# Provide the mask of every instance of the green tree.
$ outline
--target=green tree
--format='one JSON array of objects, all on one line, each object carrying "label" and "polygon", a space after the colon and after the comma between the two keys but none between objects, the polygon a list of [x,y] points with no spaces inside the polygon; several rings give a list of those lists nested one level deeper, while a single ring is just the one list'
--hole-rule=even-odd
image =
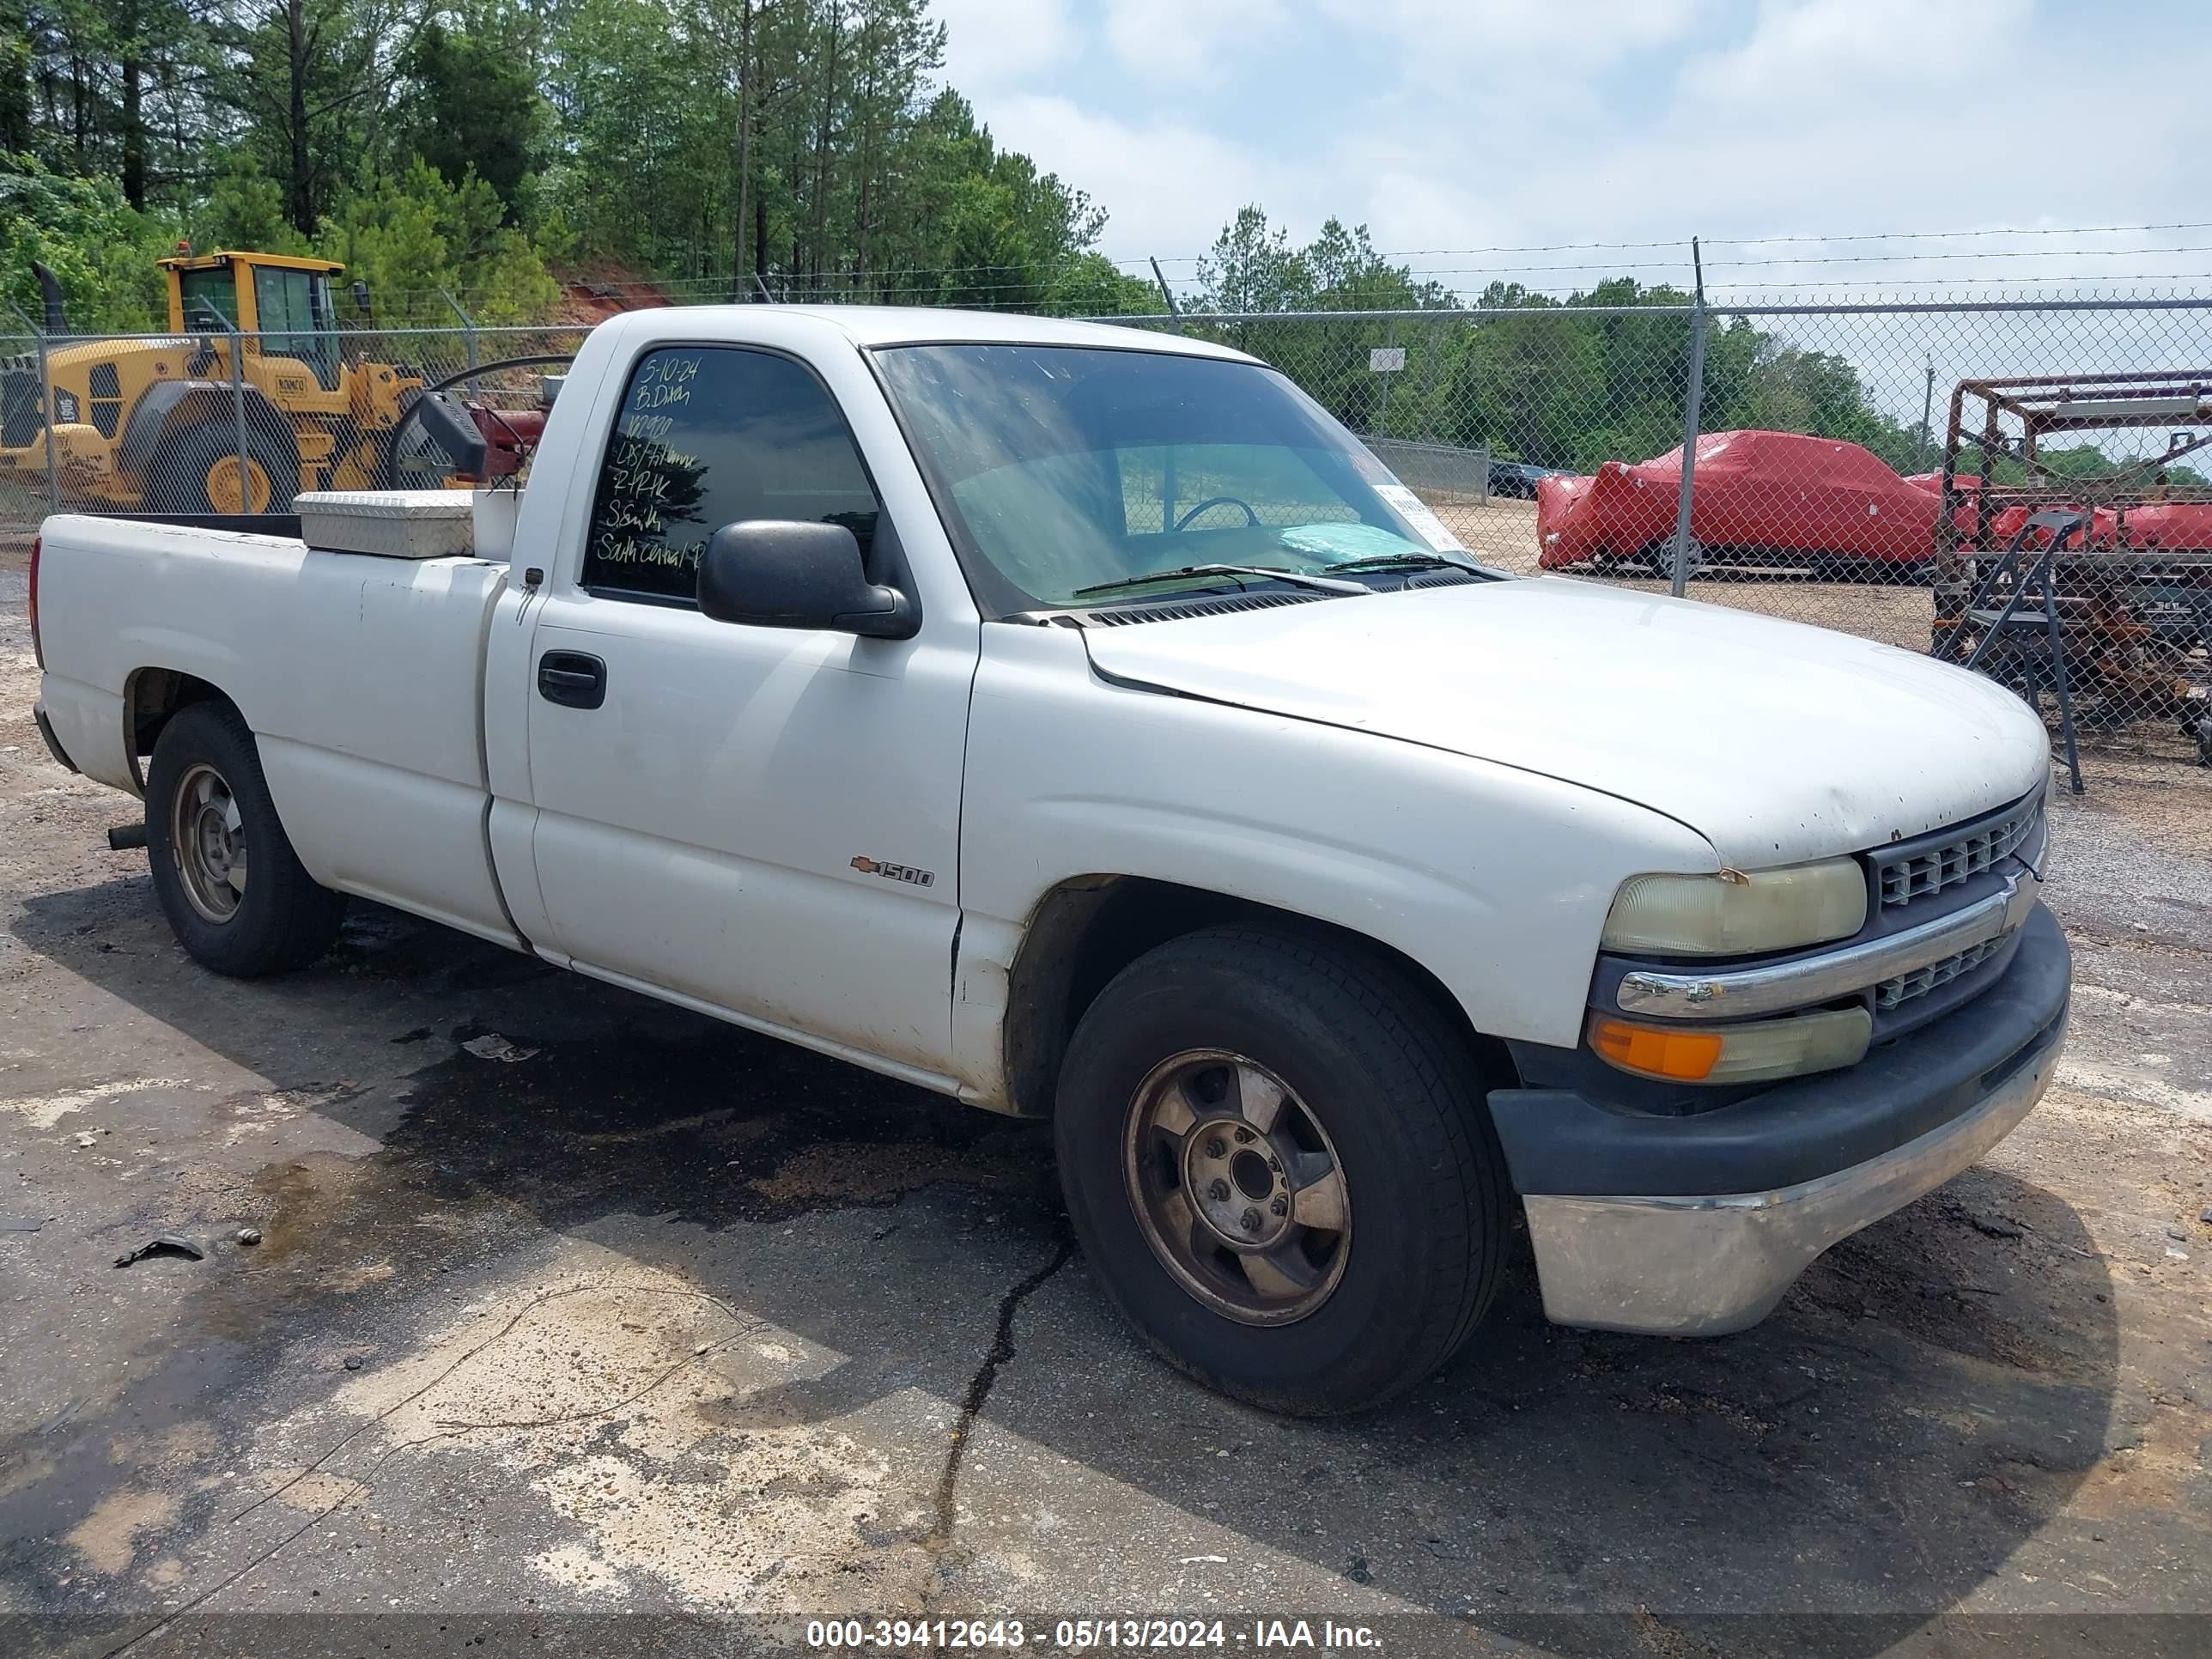
[{"label": "green tree", "polygon": [[395,106],[398,153],[420,158],[453,183],[472,172],[492,188],[510,222],[520,220],[528,187],[541,162],[549,112],[540,94],[534,65],[519,48],[522,31],[500,27],[496,17],[489,15],[481,27],[455,28],[434,15],[424,24],[401,62],[402,82]]},{"label": "green tree", "polygon": [[310,242],[287,219],[283,191],[250,154],[235,155],[210,182],[205,195],[192,206],[186,216],[193,247],[203,250],[234,249],[287,253],[307,252]]},{"label": "green tree", "polygon": [[72,332],[135,331],[158,328],[166,321],[163,283],[155,261],[171,250],[178,231],[173,221],[132,210],[114,179],[57,174],[33,157],[0,154],[0,292],[26,316],[41,318],[41,295],[32,269],[35,261],[52,270],[60,282]]},{"label": "green tree", "polygon": [[1054,276],[1042,308],[1057,314],[1086,317],[1158,315],[1167,308],[1154,282],[1124,272],[1103,255],[1093,252],[1079,254],[1063,264]]},{"label": "green tree", "polygon": [[197,70],[201,26],[189,0],[15,0],[1,14],[11,26],[0,49],[0,137],[13,130],[7,148],[37,155],[53,170],[112,176],[130,205],[140,210],[167,199],[198,166],[193,138],[204,120]]},{"label": "green tree", "polygon": [[24,0],[0,0],[0,154],[29,154],[33,148],[33,113],[31,83],[33,56],[29,9]]},{"label": "green tree", "polygon": [[208,25],[211,88],[237,131],[241,149],[282,185],[287,219],[297,232],[311,236],[348,186],[363,177],[377,155],[400,70],[423,18],[415,0],[223,0],[224,7]]},{"label": "green tree", "polygon": [[1247,204],[1226,223],[1198,269],[1196,309],[1221,313],[1245,313],[1286,311],[1306,308],[1315,297],[1312,274],[1285,230],[1271,224],[1262,207]]},{"label": "green tree", "polygon": [[1924,452],[1917,430],[1877,413],[1869,404],[1857,370],[1845,360],[1832,354],[1807,350],[1771,339],[1763,340],[1746,380],[1737,425],[1841,439],[1864,446],[1900,470],[1912,470]]},{"label": "green tree", "polygon": [[380,319],[395,322],[428,320],[443,326],[452,319],[443,295],[467,293],[472,314],[484,324],[536,320],[558,299],[558,289],[527,236],[503,222],[503,206],[490,185],[471,173],[454,184],[419,158],[405,170],[350,197],[320,241],[325,256],[345,263],[349,276],[368,283]]},{"label": "green tree", "polygon": [[[1454,296],[1435,282],[1418,280],[1406,265],[1393,265],[1375,251],[1368,228],[1328,219],[1312,242],[1300,248],[1255,205],[1247,205],[1225,225],[1198,272],[1197,313],[1230,315],[1212,328],[1221,338],[1279,366],[1354,431],[1432,438],[1440,408],[1434,395],[1455,343],[1452,331],[1440,325],[1384,319],[1277,323],[1249,313],[1285,311],[1415,311],[1450,306]],[[1406,353],[1406,367],[1387,378],[1370,366],[1376,347],[1397,347]]]}]

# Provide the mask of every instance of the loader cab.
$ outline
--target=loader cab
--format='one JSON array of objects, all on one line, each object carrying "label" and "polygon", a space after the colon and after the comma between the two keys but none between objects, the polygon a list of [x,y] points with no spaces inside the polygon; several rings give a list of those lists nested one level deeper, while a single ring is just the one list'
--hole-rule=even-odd
[{"label": "loader cab", "polygon": [[342,385],[342,366],[331,281],[344,269],[337,263],[303,258],[224,251],[202,255],[181,255],[159,261],[167,276],[170,328],[178,333],[203,332],[210,312],[229,328],[248,336],[246,356],[292,360],[305,368],[322,392],[336,392]]}]

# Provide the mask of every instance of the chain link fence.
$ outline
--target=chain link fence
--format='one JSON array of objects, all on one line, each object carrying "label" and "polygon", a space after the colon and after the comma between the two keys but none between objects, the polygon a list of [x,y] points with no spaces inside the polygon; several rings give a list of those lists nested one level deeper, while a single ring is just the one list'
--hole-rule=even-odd
[{"label": "chain link fence", "polygon": [[[1482,560],[1522,574],[1552,572],[1694,598],[1948,655],[2004,680],[2045,712],[2059,742],[2162,762],[2212,764],[2212,298],[1747,305],[1662,305],[1119,318],[1238,346],[1276,365],[1358,434]],[[281,514],[295,489],[436,484],[451,473],[458,437],[424,401],[473,419],[497,471],[502,448],[526,450],[559,357],[580,343],[583,329],[426,326],[307,336],[20,337],[0,344],[0,538],[25,540],[46,511]]]},{"label": "chain link fence", "polygon": [[240,333],[228,330],[163,335],[0,337],[0,544],[25,541],[49,512],[260,516],[289,514],[296,493],[323,489],[440,487],[466,461],[483,477],[513,470],[535,440],[557,376],[586,331],[562,326]]},{"label": "chain link fence", "polygon": [[2008,684],[2046,715],[2059,744],[2212,766],[2212,299],[2155,299],[1686,306],[1187,316],[1153,323],[1241,348],[1273,362],[1377,449],[1474,553],[1519,574],[1553,572],[1687,597],[1844,631],[1971,665]]}]

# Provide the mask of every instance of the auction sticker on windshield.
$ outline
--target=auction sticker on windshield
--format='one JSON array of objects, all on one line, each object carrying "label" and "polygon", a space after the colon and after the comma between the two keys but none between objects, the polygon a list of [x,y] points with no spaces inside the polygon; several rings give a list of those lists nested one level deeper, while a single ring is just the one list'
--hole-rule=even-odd
[{"label": "auction sticker on windshield", "polygon": [[1413,526],[1431,550],[1437,551],[1467,550],[1459,538],[1409,489],[1398,483],[1376,485],[1376,493]]}]

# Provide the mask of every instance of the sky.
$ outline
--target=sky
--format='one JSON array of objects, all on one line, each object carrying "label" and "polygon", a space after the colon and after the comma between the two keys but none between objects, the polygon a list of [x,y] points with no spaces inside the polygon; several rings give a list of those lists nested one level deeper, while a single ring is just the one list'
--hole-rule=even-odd
[{"label": "sky", "polygon": [[1689,237],[1702,238],[1709,292],[1747,301],[1777,289],[1846,297],[2063,289],[2212,288],[2212,191],[2202,159],[2201,88],[2212,81],[2212,6],[2204,0],[933,0],[948,29],[946,74],[997,137],[1089,194],[1110,214],[1101,251],[1132,263],[1156,254],[1180,284],[1237,207],[1255,202],[1303,241],[1329,216],[1370,226],[1376,244],[1464,293],[1499,275],[1558,293],[1614,272],[1687,284]]}]

